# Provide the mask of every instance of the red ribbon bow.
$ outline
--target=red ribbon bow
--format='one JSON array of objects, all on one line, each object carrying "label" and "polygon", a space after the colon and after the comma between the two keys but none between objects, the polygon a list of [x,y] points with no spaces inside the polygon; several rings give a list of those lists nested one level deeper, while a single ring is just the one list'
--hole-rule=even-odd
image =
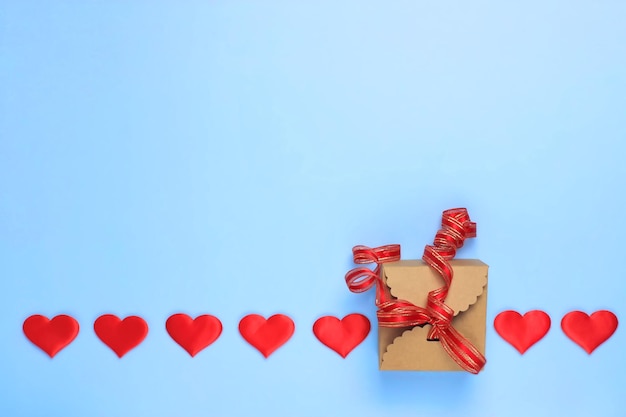
[{"label": "red ribbon bow", "polygon": [[407,301],[394,299],[380,277],[380,270],[382,263],[400,261],[400,245],[389,245],[373,248],[362,246],[354,246],[353,251],[354,262],[358,264],[376,263],[376,268],[372,270],[366,267],[354,268],[345,275],[346,282],[351,292],[365,292],[375,285],[376,291],[377,316],[381,327],[412,327],[427,324],[433,325],[427,339],[439,340],[445,350],[464,370],[476,374],[484,367],[486,360],[474,345],[457,331],[451,324],[455,312],[445,302],[453,276],[453,270],[448,261],[456,256],[456,250],[462,247],[466,238],[476,237],[476,224],[471,221],[466,209],[458,208],[444,211],[442,217],[442,227],[436,234],[433,245],[426,245],[422,259],[444,279],[444,286],[429,292],[426,308],[419,307]]}]

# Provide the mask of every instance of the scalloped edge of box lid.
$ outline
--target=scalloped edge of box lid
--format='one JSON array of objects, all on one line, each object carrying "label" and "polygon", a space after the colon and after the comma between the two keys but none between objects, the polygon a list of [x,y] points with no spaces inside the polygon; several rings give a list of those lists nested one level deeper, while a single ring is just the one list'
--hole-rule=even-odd
[{"label": "scalloped edge of box lid", "polygon": [[[390,289],[391,294],[399,299],[408,301],[418,306],[425,307],[428,293],[442,286],[444,281],[436,272],[421,260],[405,260],[383,264],[382,273],[384,282]],[[467,310],[471,305],[475,304],[477,300],[483,293],[488,281],[488,265],[477,259],[455,259],[450,261],[454,274],[452,282],[445,303],[454,310],[455,315]]]},{"label": "scalloped edge of box lid", "polygon": [[462,369],[447,353],[441,346],[440,341],[426,341],[431,326],[427,325],[423,327],[418,326],[405,331],[399,336],[394,339],[392,343],[388,345],[382,357],[380,365],[381,370],[420,370],[425,371],[444,370],[449,370],[462,371]]}]

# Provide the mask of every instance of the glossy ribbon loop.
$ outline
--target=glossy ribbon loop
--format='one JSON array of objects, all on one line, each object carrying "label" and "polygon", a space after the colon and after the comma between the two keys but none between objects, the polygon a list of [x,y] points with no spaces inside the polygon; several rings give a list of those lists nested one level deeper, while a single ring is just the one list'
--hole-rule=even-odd
[{"label": "glossy ribbon loop", "polygon": [[465,207],[443,211],[442,226],[435,236],[433,245],[426,245],[422,259],[441,276],[444,282],[443,286],[428,293],[427,308],[418,307],[408,301],[394,299],[390,294],[380,275],[381,264],[400,260],[400,245],[389,245],[373,248],[358,246],[353,247],[353,257],[356,264],[376,263],[374,270],[364,267],[355,268],[348,272],[345,278],[350,291],[360,293],[376,286],[376,302],[379,325],[385,327],[412,327],[428,324],[433,325],[428,336],[428,340],[439,340],[443,348],[460,367],[471,373],[478,373],[484,366],[487,361],[474,345],[457,331],[451,324],[455,312],[445,302],[453,277],[453,270],[448,261],[454,258],[458,249],[462,247],[466,239],[476,237],[476,223],[472,223]]},{"label": "glossy ribbon loop", "polygon": [[364,292],[375,286],[376,288],[376,305],[391,301],[391,296],[382,281],[380,275],[380,269],[382,264],[388,262],[400,261],[401,253],[400,245],[393,244],[372,248],[361,245],[353,247],[353,255],[354,263],[359,264],[365,264],[376,263],[374,271],[366,267],[358,267],[351,270],[346,274],[345,279],[350,291],[357,293]]}]

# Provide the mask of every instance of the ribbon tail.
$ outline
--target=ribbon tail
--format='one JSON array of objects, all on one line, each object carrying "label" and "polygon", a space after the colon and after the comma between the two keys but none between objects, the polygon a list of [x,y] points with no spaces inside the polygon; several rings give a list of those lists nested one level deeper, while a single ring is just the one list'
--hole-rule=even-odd
[{"label": "ribbon tail", "polygon": [[486,363],[486,359],[474,345],[451,326],[439,331],[439,340],[443,348],[458,365],[466,371],[475,374],[479,373]]}]

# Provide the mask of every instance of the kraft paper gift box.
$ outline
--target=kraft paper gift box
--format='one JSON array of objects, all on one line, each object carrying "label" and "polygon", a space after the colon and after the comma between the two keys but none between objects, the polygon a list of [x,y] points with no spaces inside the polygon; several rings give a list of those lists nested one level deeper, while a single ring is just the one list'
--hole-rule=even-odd
[{"label": "kraft paper gift box", "polygon": [[[454,274],[445,303],[454,311],[455,315],[452,321],[452,326],[471,342],[484,355],[485,349],[487,289],[488,265],[478,260],[456,259],[450,261]],[[461,367],[451,358],[438,341],[428,341],[427,337],[431,326],[427,324],[422,327],[406,328],[393,328],[379,326],[379,370],[446,371],[464,371]],[[399,299],[408,301],[417,306],[426,307],[428,293],[443,286],[442,277],[421,260],[404,260],[382,264],[381,277],[384,284],[389,288],[391,295]]]}]

